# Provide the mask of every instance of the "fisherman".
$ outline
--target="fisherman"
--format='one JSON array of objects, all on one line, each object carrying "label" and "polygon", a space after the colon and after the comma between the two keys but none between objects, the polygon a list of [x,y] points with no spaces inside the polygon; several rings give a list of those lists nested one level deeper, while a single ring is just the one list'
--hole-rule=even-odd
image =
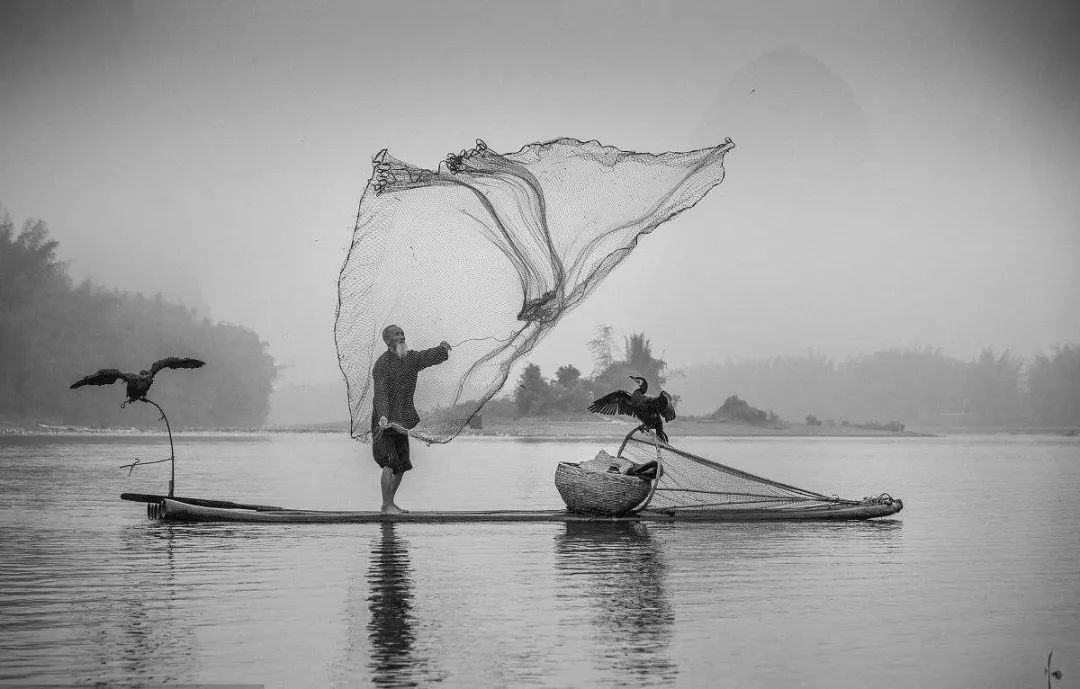
[{"label": "fisherman", "polygon": [[404,331],[398,325],[388,325],[383,330],[382,337],[388,348],[376,361],[372,371],[374,383],[374,398],[371,424],[374,459],[381,468],[382,512],[393,514],[407,512],[395,504],[394,499],[405,471],[412,469],[409,454],[409,436],[390,424],[406,429],[414,428],[420,420],[413,401],[419,370],[447,361],[451,347],[445,340],[435,347],[420,351],[412,351],[407,348]]}]

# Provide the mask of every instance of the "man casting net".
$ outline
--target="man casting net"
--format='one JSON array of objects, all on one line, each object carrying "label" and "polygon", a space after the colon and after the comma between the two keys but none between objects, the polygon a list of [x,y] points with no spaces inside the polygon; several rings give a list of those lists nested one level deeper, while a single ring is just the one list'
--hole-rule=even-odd
[{"label": "man casting net", "polygon": [[[373,400],[372,365],[385,348],[380,332],[391,322],[412,333],[437,333],[454,347],[450,361],[424,372],[414,396],[421,420],[411,434],[433,442],[449,442],[505,382],[514,363],[526,355],[568,310],[581,303],[636,245],[638,238],[695,204],[724,178],[724,157],[733,147],[730,139],[718,146],[684,153],[640,154],[570,138],[528,145],[515,153],[497,154],[479,140],[475,148],[448,156],[434,171],[410,165],[382,151],[373,160],[373,173],[361,198],[352,244],[339,278],[339,298],[335,334],[340,365],[347,381],[352,437],[363,438],[369,434]],[[416,342],[428,348],[437,342]]]}]

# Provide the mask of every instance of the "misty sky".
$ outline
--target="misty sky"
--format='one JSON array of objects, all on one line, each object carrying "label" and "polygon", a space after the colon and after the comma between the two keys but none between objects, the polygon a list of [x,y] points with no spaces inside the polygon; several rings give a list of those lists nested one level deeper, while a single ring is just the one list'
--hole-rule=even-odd
[{"label": "misty sky", "polygon": [[[564,361],[592,369],[584,342],[603,323],[620,335],[644,329],[672,365],[814,351],[839,358],[893,346],[926,345],[966,358],[988,345],[1026,355],[1080,339],[1080,82],[1070,3],[711,2],[613,2],[282,3],[278,2],[0,2],[0,201],[16,222],[30,216],[46,219],[75,278],[207,305],[211,318],[251,326],[268,342],[289,383],[338,378],[332,333],[337,281],[372,155],[385,146],[397,157],[428,168],[481,137],[498,152],[565,135],[639,151],[689,150],[734,139],[725,182],[696,207],[647,237],[629,259],[532,354],[549,376]],[[442,335],[410,333],[412,346],[435,345]]]}]

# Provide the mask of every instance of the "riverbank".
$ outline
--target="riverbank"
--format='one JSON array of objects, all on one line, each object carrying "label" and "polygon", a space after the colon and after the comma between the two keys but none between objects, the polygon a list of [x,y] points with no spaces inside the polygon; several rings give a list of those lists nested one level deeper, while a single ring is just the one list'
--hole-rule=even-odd
[{"label": "riverbank", "polygon": [[[919,431],[905,430],[901,432],[848,425],[811,425],[790,423],[762,426],[733,422],[680,419],[666,426],[671,437],[931,437],[947,435],[1030,435],[1080,436],[1080,430],[1074,427],[1058,428],[924,428]],[[635,425],[620,420],[524,418],[513,420],[484,420],[482,429],[467,428],[461,433],[463,437],[499,437],[529,439],[573,439],[618,438],[625,436]],[[108,427],[46,424],[35,422],[0,421],[0,435],[156,435],[165,433],[165,428]],[[257,433],[310,433],[347,434],[349,429],[348,422],[330,422],[319,424],[282,425],[251,428],[206,428],[174,429],[174,435],[252,434]]]},{"label": "riverbank", "polygon": [[[885,430],[859,428],[852,426],[810,426],[803,424],[780,424],[760,426],[736,422],[681,420],[665,425],[670,437],[893,437],[919,437],[931,434],[908,431],[897,432]],[[637,424],[600,420],[560,420],[524,418],[510,421],[484,421],[483,429],[467,429],[463,434],[482,436],[533,438],[611,438],[622,437],[635,428]]]},{"label": "riverbank", "polygon": [[[0,421],[0,436],[40,436],[59,435],[96,436],[138,436],[143,435],[152,436],[168,434],[163,423],[157,428],[89,426],[15,422]],[[204,436],[233,434],[240,435],[248,435],[265,433],[272,430],[264,427],[252,428],[172,428],[173,436]],[[347,425],[344,430],[331,432],[347,432]]]}]

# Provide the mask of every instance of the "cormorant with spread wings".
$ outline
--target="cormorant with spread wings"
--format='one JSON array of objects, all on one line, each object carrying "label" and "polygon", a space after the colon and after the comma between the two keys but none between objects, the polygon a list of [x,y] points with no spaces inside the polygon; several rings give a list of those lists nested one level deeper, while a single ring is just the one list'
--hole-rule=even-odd
[{"label": "cormorant with spread wings", "polygon": [[117,369],[102,369],[73,383],[69,388],[74,389],[87,385],[109,385],[121,380],[126,383],[126,393],[128,398],[122,405],[145,399],[155,376],[161,369],[192,369],[201,367],[206,363],[195,358],[167,357],[153,363],[150,369],[141,371],[137,374],[123,372]]},{"label": "cormorant with spread wings", "polygon": [[648,384],[645,378],[634,376],[627,376],[638,382],[639,386],[633,393],[620,390],[608,394],[596,400],[588,407],[588,411],[608,415],[621,414],[635,417],[642,422],[641,428],[653,431],[659,440],[668,443],[668,437],[663,428],[663,421],[673,421],[676,417],[673,399],[669,394],[663,391],[656,397],[647,397]]}]

